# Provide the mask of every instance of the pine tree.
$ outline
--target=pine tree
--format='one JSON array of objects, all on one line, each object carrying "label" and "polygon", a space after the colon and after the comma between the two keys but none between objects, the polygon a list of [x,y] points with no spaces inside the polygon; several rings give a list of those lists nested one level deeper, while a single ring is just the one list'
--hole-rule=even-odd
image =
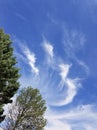
[{"label": "pine tree", "polygon": [[8,114],[6,117],[5,121],[6,123],[4,125],[6,130],[43,130],[45,125],[46,125],[46,119],[44,117],[44,113],[46,109],[45,102],[42,98],[42,97],[38,89],[33,89],[32,87],[28,87],[28,88],[25,89],[25,88],[20,91],[19,95],[16,100],[9,109]]},{"label": "pine tree", "polygon": [[19,84],[18,79],[20,75],[18,73],[19,69],[15,66],[17,62],[16,61],[15,57],[13,55],[13,49],[12,45],[11,47],[12,43],[10,39],[9,35],[5,34],[1,28],[0,31],[0,122],[4,120],[5,116],[2,116],[3,112],[4,111],[2,107],[3,107],[4,104],[11,103],[12,101],[11,99],[16,92],[19,87]]}]

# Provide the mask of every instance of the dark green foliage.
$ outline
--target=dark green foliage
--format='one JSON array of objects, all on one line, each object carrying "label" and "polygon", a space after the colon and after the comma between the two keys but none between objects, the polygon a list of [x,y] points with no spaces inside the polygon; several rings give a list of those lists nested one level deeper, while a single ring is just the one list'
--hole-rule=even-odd
[{"label": "dark green foliage", "polygon": [[16,100],[15,104],[13,104],[11,108],[9,110],[8,116],[5,121],[6,121],[6,130],[43,130],[43,129],[46,124],[46,119],[44,119],[44,113],[46,109],[45,102],[42,98],[42,97],[39,91],[37,90],[39,89],[34,89],[30,87],[29,87],[25,89],[22,89],[19,95]]},{"label": "dark green foliage", "polygon": [[17,63],[15,57],[13,55],[13,49],[11,45],[12,43],[10,39],[9,35],[4,34],[3,30],[1,28],[0,31],[0,122],[5,118],[2,116],[3,110],[2,108],[4,104],[10,103],[13,101],[9,98],[13,97],[13,96],[16,92],[19,87],[19,82],[17,81],[19,77],[18,70],[19,72],[19,69],[15,67],[16,63]]}]

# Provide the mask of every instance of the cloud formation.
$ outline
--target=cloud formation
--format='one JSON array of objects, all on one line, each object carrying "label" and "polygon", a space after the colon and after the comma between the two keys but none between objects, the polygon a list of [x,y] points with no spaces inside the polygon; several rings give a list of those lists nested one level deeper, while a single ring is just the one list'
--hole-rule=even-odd
[{"label": "cloud formation", "polygon": [[[36,68],[36,61],[37,59],[34,53],[31,51],[30,50],[26,45],[26,42],[22,41],[14,36],[13,39],[14,43],[18,46],[16,46],[15,54],[16,56],[19,60],[21,63],[21,61],[25,63],[23,64],[28,64],[31,68],[32,73],[36,75],[40,74],[39,73],[39,70],[37,66]],[[20,49],[20,53],[19,51]]]},{"label": "cloud formation", "polygon": [[82,105],[80,106],[76,107],[78,108],[72,108],[72,109],[65,112],[59,112],[61,113],[52,111],[49,109],[48,108],[48,112],[46,116],[47,116],[49,123],[46,129],[45,127],[45,130],[55,130],[59,128],[60,129],[61,127],[61,130],[65,130],[63,129],[70,130],[96,130],[97,126],[96,121],[97,123],[97,111],[94,111],[95,106],[91,105]]},{"label": "cloud formation", "polygon": [[[66,62],[60,55],[60,54],[56,56],[54,52],[54,47],[49,41],[45,40],[43,40],[42,45],[41,52],[43,47],[45,53],[43,54],[47,57],[44,59],[42,59],[42,63],[40,64],[39,65],[39,70],[36,66],[36,57],[34,53],[30,51],[29,47],[25,46],[26,45],[23,46],[21,51],[22,51],[21,55],[25,57],[27,62],[25,63],[30,65],[33,74],[38,76],[37,78],[31,77],[25,80],[29,80],[29,84],[32,86],[39,88],[43,96],[43,97],[46,101],[48,108],[50,107],[48,106],[59,107],[65,107],[70,104],[72,104],[75,97],[78,93],[77,93],[81,85],[81,80],[83,80],[79,78],[79,75],[75,75],[73,78],[69,76],[72,68],[73,70],[73,63],[69,60],[74,60],[78,65],[79,63],[79,69],[80,67],[84,68],[83,71],[89,72],[88,68],[86,64],[76,56],[76,53],[82,48],[84,48],[85,40],[83,35],[80,35],[76,32],[69,32],[67,31],[65,35],[65,40],[63,43],[65,49],[64,50],[67,58],[68,56],[69,61],[69,63],[67,59]],[[50,108],[50,110],[46,112],[46,117],[48,121],[48,125],[46,126],[45,130],[58,130],[61,128],[62,130],[66,129],[67,130],[80,130],[84,129],[89,130],[90,128],[94,130],[95,130],[95,123],[94,123],[90,125],[90,121],[89,118],[90,118],[95,121],[96,120],[96,113],[93,112],[93,107],[89,105],[83,105],[64,111],[63,110],[60,114],[56,113]],[[87,111],[91,113],[88,115]],[[87,113],[87,116],[85,116],[85,113]],[[43,64],[46,62],[48,64]],[[23,81],[23,80],[24,79],[20,80]],[[76,36],[79,35],[78,37]]]},{"label": "cloud formation", "polygon": [[[58,86],[60,92],[61,91],[63,90],[63,94],[62,93],[60,94],[65,95],[63,97],[65,98],[61,100],[60,100],[59,104],[58,101],[55,105],[59,106],[64,105],[66,105],[72,102],[74,98],[77,93],[77,89],[78,90],[80,85],[81,85],[79,81],[79,79],[75,78],[77,79],[70,79],[68,76],[68,74],[70,70],[71,65],[67,64],[61,64],[59,65],[60,71],[59,73],[61,77],[61,80]],[[65,90],[64,92],[64,88],[65,86]]]},{"label": "cloud formation", "polygon": [[44,43],[44,48],[45,50],[52,59],[54,55],[53,52],[53,46],[49,43]]},{"label": "cloud formation", "polygon": [[[41,86],[40,89],[43,94],[44,92],[44,96],[47,101],[48,104],[50,105],[61,106],[66,105],[72,102],[74,98],[77,93],[78,88],[79,90],[79,85],[80,85],[79,81],[77,77],[74,79],[69,78],[69,75],[70,69],[72,66],[71,64],[65,63],[63,62],[63,58],[62,60],[58,60],[62,57],[54,55],[54,48],[52,44],[49,41],[45,40],[44,42],[43,40],[42,46],[44,49],[46,53],[47,57],[45,60],[44,58],[44,62],[48,61],[48,59],[50,64],[46,65],[42,64],[40,67],[40,71],[36,66],[36,57],[34,53],[30,51],[30,50],[27,46],[23,45],[22,46],[22,54],[20,54],[23,58],[25,55],[26,60],[26,64],[29,64],[31,68],[33,74],[38,75],[38,79],[33,77],[28,79],[31,86],[32,83],[35,87]],[[22,42],[19,42],[19,46],[21,46],[20,43]],[[26,81],[25,80],[25,78],[24,81],[21,79],[22,82]],[[54,96],[53,98],[53,93],[55,93]],[[37,79],[37,84],[35,83],[36,81]],[[49,94],[50,91],[50,96]],[[44,68],[46,69],[43,69]]]},{"label": "cloud formation", "polygon": [[49,64],[51,63],[54,57],[54,48],[52,44],[46,40],[44,40],[42,44],[44,50],[46,54],[46,58]]},{"label": "cloud formation", "polygon": [[76,53],[83,49],[85,45],[86,39],[84,35],[84,34],[81,33],[75,30],[70,30],[65,26],[63,26],[63,30],[64,34],[63,40],[64,50],[65,52],[68,57],[69,58],[73,58],[74,60],[75,56],[77,58],[76,54],[78,54]]},{"label": "cloud formation", "polygon": [[39,73],[39,69],[35,66],[36,60],[35,54],[32,52],[26,47],[24,47],[24,51],[23,52],[25,55],[28,61],[28,63],[30,66],[32,70],[32,73],[35,73],[37,76]]},{"label": "cloud formation", "polygon": [[[13,33],[27,41],[27,42],[23,42],[18,39],[14,39],[15,43],[16,50],[15,54],[18,60],[18,64],[22,75],[20,81],[22,87],[31,86],[39,89],[43,97],[46,101],[46,106],[47,104],[48,109],[46,113],[46,117],[48,121],[48,124],[45,129],[48,130],[60,130],[58,129],[65,130],[63,129],[70,130],[97,130],[97,112],[95,106],[87,103],[94,101],[95,104],[96,86],[96,74],[95,70],[96,62],[90,62],[95,59],[96,55],[96,51],[94,52],[94,47],[96,49],[96,33],[97,15],[97,0],[85,0],[84,2],[80,0],[64,1],[58,1],[41,2],[39,3],[31,1],[29,5],[29,3],[23,2],[22,7],[18,6],[19,10],[15,9],[14,13],[13,13],[13,8],[10,8],[12,13],[9,15],[15,17],[13,19],[17,20],[17,26],[16,30],[13,30],[14,24],[14,20],[8,21],[9,16],[7,9],[3,12],[6,12],[6,21],[4,21],[3,15],[1,15],[2,19],[1,21],[1,25],[5,25],[9,22],[9,24],[12,29],[8,28],[7,32]],[[43,36],[43,41],[41,44],[40,41],[42,34],[46,36],[45,39]],[[15,3],[8,2],[6,3],[11,3],[6,5],[10,7]],[[91,89],[92,87],[92,92],[95,91],[95,94],[88,95],[91,93]],[[36,10],[40,17],[36,17]],[[32,41],[36,42],[33,47]],[[26,24],[20,26],[21,22]],[[88,49],[91,50],[89,54],[87,51]],[[1,10],[6,8],[2,6]],[[35,9],[31,7],[35,5]],[[92,54],[92,50],[95,54],[95,55]],[[92,76],[91,72],[95,74]],[[33,11],[33,17],[31,16]],[[31,51],[35,49],[35,52]],[[24,11],[26,7],[26,12]],[[25,35],[26,31],[28,33]],[[30,42],[28,44],[29,38]],[[69,8],[69,12],[67,12]],[[90,67],[89,69],[88,64]]]},{"label": "cloud formation", "polygon": [[70,67],[70,65],[66,64],[61,64],[59,65],[60,71],[60,75],[62,79],[62,81],[65,81],[67,77]]}]

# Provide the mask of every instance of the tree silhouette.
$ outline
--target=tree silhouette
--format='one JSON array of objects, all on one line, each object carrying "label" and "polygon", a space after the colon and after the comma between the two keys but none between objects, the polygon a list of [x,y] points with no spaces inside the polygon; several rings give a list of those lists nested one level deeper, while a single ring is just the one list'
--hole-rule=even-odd
[{"label": "tree silhouette", "polygon": [[12,45],[11,47],[12,43],[10,39],[9,35],[5,34],[3,30],[1,28],[0,30],[0,122],[4,120],[5,117],[6,116],[2,115],[4,110],[3,109],[3,105],[9,103],[13,102],[12,101],[11,99],[16,92],[19,87],[19,84],[18,79],[20,75],[18,73],[19,69],[15,66],[17,62],[16,61],[15,57],[13,55],[13,49]]}]

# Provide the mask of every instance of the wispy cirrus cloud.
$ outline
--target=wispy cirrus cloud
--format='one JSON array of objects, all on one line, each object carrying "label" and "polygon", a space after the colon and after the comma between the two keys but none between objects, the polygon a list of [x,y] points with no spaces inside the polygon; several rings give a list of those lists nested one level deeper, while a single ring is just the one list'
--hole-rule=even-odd
[{"label": "wispy cirrus cloud", "polygon": [[84,61],[80,60],[76,58],[77,63],[83,68],[87,76],[88,75],[89,75],[90,70],[89,69],[89,68]]},{"label": "wispy cirrus cloud", "polygon": [[65,81],[67,77],[69,70],[71,65],[67,64],[61,64],[59,65],[60,71],[60,75],[62,79],[62,81]]},{"label": "wispy cirrus cloud", "polygon": [[36,68],[36,61],[37,59],[34,53],[31,51],[30,50],[26,45],[26,43],[22,41],[15,37],[14,36],[13,41],[16,43],[14,44],[18,44],[17,47],[19,48],[20,52],[17,51],[19,50],[15,50],[15,54],[17,57],[17,59],[18,57],[20,61],[21,60],[26,64],[28,64],[31,68],[32,74],[33,72],[36,76],[37,75],[39,74],[39,70],[37,66]]},{"label": "wispy cirrus cloud", "polygon": [[[80,83],[80,79],[76,78],[74,79],[70,79],[68,76],[68,74],[70,70],[71,65],[67,64],[60,64],[59,67],[60,71],[59,74],[61,77],[61,79],[58,85],[59,92],[63,90],[63,92],[61,92],[61,97],[63,94],[64,99],[63,97],[58,104],[58,101],[55,105],[59,106],[64,105],[66,105],[72,102],[74,98],[77,93],[77,91],[81,85]],[[64,90],[65,87],[65,92]]]},{"label": "wispy cirrus cloud", "polygon": [[[18,48],[15,54],[20,64],[19,67],[23,70],[21,73],[22,75],[20,81],[22,87],[31,86],[39,89],[43,97],[46,101],[46,104],[48,109],[46,113],[46,117],[48,121],[48,125],[46,126],[45,130],[60,130],[58,129],[65,130],[97,130],[97,113],[95,105],[88,104],[85,105],[86,102],[91,102],[93,101],[91,97],[95,95],[93,94],[89,95],[88,91],[90,92],[89,88],[93,88],[95,90],[92,85],[88,88],[89,87],[85,85],[90,85],[91,81],[88,82],[88,75],[91,79],[91,71],[88,66],[90,63],[90,58],[88,63],[84,61],[89,58],[85,49],[92,46],[91,44],[92,38],[95,43],[96,30],[95,25],[97,22],[97,0],[84,0],[84,2],[80,0],[71,0],[73,1],[57,2],[53,1],[53,3],[48,1],[45,7],[40,14],[40,10],[38,10],[38,14],[40,15],[37,19],[34,13],[37,7],[32,10],[33,14],[33,18],[35,16],[35,20],[29,15],[30,21],[28,26],[23,25],[21,28],[17,28],[16,36],[23,37],[23,33],[17,31],[22,29],[25,30],[27,29],[22,27],[27,27],[30,33],[26,34],[28,36],[23,38],[27,40],[30,36],[32,40],[32,35],[37,39],[37,45],[31,46],[31,43],[23,42],[19,39],[15,39],[17,44]],[[15,12],[16,19],[24,22],[28,22],[27,18],[22,14],[21,5],[20,8],[21,12]],[[44,38],[42,43],[38,43],[43,33],[47,37],[51,39]],[[33,7],[29,4],[26,6],[31,8]],[[43,7],[44,2],[39,6]],[[30,12],[31,9],[27,9],[29,14]],[[38,52],[37,50],[37,46],[40,47]],[[72,13],[74,13],[74,16],[72,20]],[[44,16],[44,19],[41,19],[41,16]],[[68,14],[66,12],[70,9]],[[33,52],[34,48],[36,53]],[[88,97],[90,97],[90,101],[89,101]],[[82,30],[84,32],[79,32]],[[53,38],[53,43],[51,42]],[[96,86],[94,82],[92,83]],[[66,8],[63,6],[66,5]],[[92,48],[89,49],[92,51]],[[60,8],[56,7],[60,6]],[[91,30],[89,33],[89,29]],[[85,82],[81,81],[85,80]],[[30,49],[33,48],[33,50]],[[93,70],[92,71],[94,74]]]},{"label": "wispy cirrus cloud", "polygon": [[[77,0],[73,0],[73,4],[75,4],[78,8],[79,11],[85,19],[85,21],[89,19],[90,21],[91,22],[95,24],[97,24],[96,22],[97,20],[97,14],[94,12],[97,12],[97,0],[85,0],[84,2],[79,0],[75,1]],[[83,21],[83,18],[82,19]]]},{"label": "wispy cirrus cloud", "polygon": [[[68,130],[83,130],[81,129],[86,130],[96,130],[97,126],[96,121],[97,123],[97,111],[94,111],[95,106],[91,105],[81,105],[75,108],[70,109],[72,110],[68,110],[65,112],[59,112],[61,113],[57,112],[51,111],[49,108],[48,111],[47,115],[46,115],[50,123],[49,125],[48,123],[47,129],[44,130],[50,130],[50,128],[52,129],[53,127],[53,130],[57,130],[55,129],[60,128],[63,130],[65,129]],[[57,121],[57,125],[56,123]]]},{"label": "wispy cirrus cloud", "polygon": [[[32,70],[32,73],[39,76],[38,79],[33,78],[35,77],[29,78],[29,80],[30,86],[32,83],[35,87],[42,86],[42,88],[40,87],[41,92],[44,93],[44,96],[47,101],[48,104],[50,105],[61,106],[66,105],[72,102],[74,98],[77,93],[77,89],[78,90],[80,85],[80,81],[77,77],[74,79],[69,78],[69,75],[70,69],[72,66],[71,64],[65,63],[63,62],[63,58],[62,60],[58,60],[58,58],[62,58],[60,56],[56,56],[54,53],[54,48],[52,44],[49,41],[45,40],[45,41],[43,40],[42,46],[44,49],[47,56],[46,60],[45,58],[44,61],[45,62],[49,60],[50,66],[46,64],[45,66],[44,64],[40,66],[40,70],[36,67],[35,62],[36,64],[36,58],[34,53],[30,51],[30,50],[27,46],[23,45],[20,45],[20,41],[18,45],[23,47],[20,47],[22,52],[22,56],[26,58],[26,64],[29,64]],[[21,79],[22,82],[26,81],[24,79],[24,81]],[[55,93],[54,97],[53,98],[53,93]],[[44,67],[46,69],[43,69],[43,65]],[[37,79],[37,84],[35,83],[36,81]],[[51,66],[52,63],[52,68]],[[62,91],[61,93],[59,92]],[[50,96],[49,94],[50,91]],[[40,71],[40,75],[39,73]],[[52,101],[51,99],[52,97]]]},{"label": "wispy cirrus cloud", "polygon": [[69,58],[73,58],[73,59],[78,56],[76,56],[77,52],[78,52],[84,48],[86,42],[86,38],[85,37],[83,33],[82,35],[82,33],[75,30],[70,30],[65,26],[63,26],[63,30],[64,34],[63,40],[64,50],[66,54],[68,57]]},{"label": "wispy cirrus cloud", "polygon": [[[48,107],[49,109],[49,106],[60,107],[65,106],[65,107],[71,103],[72,103],[80,88],[82,79],[80,79],[79,75],[74,75],[74,78],[70,77],[70,73],[73,68],[73,63],[69,61],[71,61],[71,59],[75,61],[78,65],[79,63],[79,68],[82,67],[84,68],[83,71],[89,71],[88,68],[85,63],[76,56],[77,52],[84,48],[85,40],[83,35],[78,35],[80,34],[75,31],[76,32],[69,32],[67,31],[64,37],[65,40],[63,41],[64,51],[65,52],[64,56],[68,57],[66,61],[59,55],[61,54],[56,55],[54,52],[54,47],[57,47],[52,45],[52,43],[47,40],[43,40],[42,45],[41,52],[43,47],[43,49],[44,49],[46,58],[42,59],[41,58],[42,62],[39,66],[39,70],[36,66],[36,57],[34,53],[26,46],[22,46],[21,53],[22,51],[21,55],[25,57],[27,62],[24,64],[29,64],[33,73],[34,73],[34,76],[30,77],[23,79],[24,77],[21,79],[21,83],[23,80],[24,84],[22,85],[26,84],[25,79],[30,85],[40,89],[44,99],[45,99]],[[90,110],[87,106],[82,107],[83,111],[79,108],[75,108],[68,110],[65,111],[67,112],[62,111],[62,114],[54,113],[54,111],[52,110],[46,113],[46,117],[48,121],[48,124],[45,130],[56,130],[60,128],[64,130],[64,127],[67,130],[80,130],[85,129],[87,126],[87,130],[91,127],[93,128],[93,126],[90,126],[88,122],[89,122],[88,118],[91,117],[96,119],[96,118],[89,115],[89,117],[84,118],[83,119],[81,115],[85,115],[86,110],[92,114],[94,114],[91,107],[90,106]],[[38,74],[38,78],[33,77]],[[43,64],[46,62],[47,62],[47,64]],[[76,125],[76,121],[78,122]],[[85,124],[84,122],[85,119]]]},{"label": "wispy cirrus cloud", "polygon": [[76,80],[78,79],[68,79],[70,78],[66,79],[67,92],[64,94],[66,94],[66,98],[64,100],[61,105],[65,105],[71,103],[76,95],[77,94],[77,90],[78,90],[80,85],[79,81]]},{"label": "wispy cirrus cloud", "polygon": [[63,40],[64,51],[66,55],[67,58],[68,56],[68,60],[72,60],[82,68],[83,68],[83,72],[84,71],[86,75],[89,75],[89,68],[86,64],[82,59],[78,58],[78,54],[80,56],[79,52],[82,53],[83,53],[84,47],[85,49],[86,40],[85,35],[82,33],[75,30],[70,30],[65,26],[63,26],[64,30],[63,28],[64,35]]},{"label": "wispy cirrus cloud", "polygon": [[49,122],[51,122],[50,126],[46,127],[45,130],[59,130],[61,127],[61,130],[67,129],[65,130],[71,130],[70,126],[66,121],[66,123],[56,119],[50,119]]},{"label": "wispy cirrus cloud", "polygon": [[24,47],[24,51],[23,52],[25,55],[28,61],[28,63],[30,66],[32,70],[32,73],[35,73],[37,76],[39,74],[39,70],[36,66],[35,64],[36,62],[36,57],[34,53],[30,51],[27,47]]},{"label": "wispy cirrus cloud", "polygon": [[46,58],[49,64],[53,61],[54,55],[54,48],[52,44],[48,41],[45,39],[42,44],[42,46],[46,54]]}]

